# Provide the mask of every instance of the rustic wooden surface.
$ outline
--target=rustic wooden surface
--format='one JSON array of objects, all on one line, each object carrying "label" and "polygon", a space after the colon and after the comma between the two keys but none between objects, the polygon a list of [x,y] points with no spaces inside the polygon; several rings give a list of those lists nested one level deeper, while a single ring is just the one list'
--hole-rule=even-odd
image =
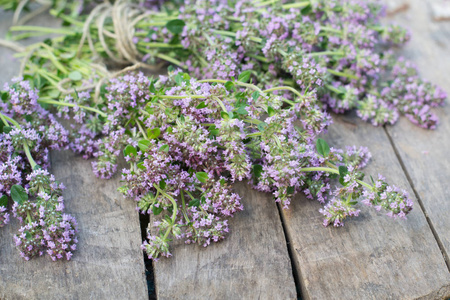
[{"label": "rustic wooden surface", "polygon": [[[450,121],[450,111],[448,106],[439,112],[442,123],[435,132],[420,129],[404,119],[396,125],[383,130],[364,123],[354,117],[339,117],[331,127],[327,137],[333,145],[341,146],[354,144],[368,146],[374,156],[366,172],[370,174],[383,173],[390,182],[406,187],[414,198],[413,187],[420,198],[415,200],[415,209],[406,221],[393,221],[369,208],[362,208],[363,217],[347,222],[346,228],[320,228],[317,211],[321,206],[300,196],[289,210],[282,213],[286,226],[296,268],[299,273],[303,299],[445,299],[450,296],[450,275],[447,263],[450,247],[450,210],[449,191],[450,161],[448,157]],[[449,68],[450,23],[433,23],[429,7],[433,1],[404,1],[407,8],[393,15],[390,19],[410,28],[414,40],[402,52],[419,66],[420,73],[450,92]],[[401,165],[406,166],[406,175]]]},{"label": "rustic wooden surface", "polygon": [[[53,166],[52,171],[58,180],[64,183],[68,189],[64,192],[66,212],[75,216],[79,224],[79,238],[78,249],[70,261],[52,262],[48,256],[36,258],[28,262],[23,260],[14,246],[13,236],[20,226],[16,220],[10,224],[0,229],[0,299],[148,299],[142,255],[140,248],[141,241],[139,219],[132,201],[124,199],[116,190],[120,184],[118,175],[109,181],[96,179],[91,170],[90,163],[67,152],[51,152]],[[13,59],[11,51],[0,47],[0,81],[1,85],[17,74],[19,62]],[[4,36],[6,28],[10,25],[12,15],[0,12],[0,35]],[[38,19],[35,23],[46,26],[51,18],[47,16]]]},{"label": "rustic wooden surface", "polygon": [[[282,211],[286,226],[295,264],[301,276],[302,296],[306,299],[413,299],[423,296],[433,299],[441,293],[450,293],[450,275],[432,233],[416,200],[414,209],[407,221],[393,220],[371,208],[360,205],[361,213],[359,217],[348,220],[343,228],[323,227],[318,210],[321,206],[316,202],[299,195],[293,202],[290,209]],[[364,172],[376,176],[378,172],[385,175],[388,181],[409,189],[409,185],[387,137],[382,128],[376,128],[353,117],[339,117],[331,127],[329,134],[324,137],[333,145],[340,147],[347,145],[368,146],[373,156],[371,162]]]},{"label": "rustic wooden surface", "polygon": [[[361,204],[361,216],[347,222],[345,228],[323,228],[318,204],[299,195],[288,209],[281,212],[291,252],[290,259],[278,210],[271,197],[252,190],[242,183],[236,188],[242,196],[245,210],[230,221],[231,232],[225,241],[206,248],[178,243],[172,245],[173,258],[161,260],[154,264],[157,299],[292,299],[297,297],[291,262],[298,277],[303,299],[444,299],[450,296],[449,254],[450,250],[450,195],[449,189],[450,159],[447,153],[450,145],[450,110],[448,106],[438,111],[442,122],[435,132],[420,129],[403,119],[396,125],[386,129],[373,127],[351,116],[338,117],[325,138],[334,146],[359,145],[368,146],[374,157],[365,171],[370,174],[382,173],[391,182],[408,189],[414,200],[416,206],[407,221],[394,220]],[[65,193],[67,212],[76,216],[80,226],[80,238],[79,249],[71,262],[51,263],[48,258],[39,258],[27,263],[21,260],[13,246],[12,237],[18,227],[16,222],[0,230],[0,299],[87,299],[143,299],[147,298],[140,245],[139,226],[133,203],[124,199],[115,192],[119,180],[103,181],[95,179],[90,170],[90,164],[67,153],[52,154],[55,176],[69,187]],[[400,0],[392,2],[399,7],[390,19],[410,28],[414,39],[401,52],[417,64],[423,76],[440,85],[450,94],[450,80],[448,74],[450,67],[450,22],[433,22],[435,1]],[[18,72],[18,62],[14,61],[11,51],[0,49],[0,84]],[[0,17],[0,32],[6,28],[11,15],[2,13]]]},{"label": "rustic wooden surface", "polygon": [[241,195],[245,210],[237,214],[230,222],[230,233],[224,241],[205,248],[197,245],[185,245],[181,243],[172,246],[173,252],[173,257],[169,259],[163,259],[154,263],[156,291],[158,299],[288,299],[296,299],[297,297],[291,266],[279,214],[275,203],[269,195],[258,192],[252,189],[243,182],[235,186],[235,190]]},{"label": "rustic wooden surface", "polygon": [[[449,152],[450,146],[450,113],[449,100],[447,105],[437,110],[441,122],[436,131],[420,130],[406,120],[401,120],[397,125],[386,128],[400,156],[413,187],[417,193],[447,259],[449,265],[450,247],[450,158]],[[405,56],[413,61],[418,65],[420,73],[423,77],[440,86],[450,95],[450,21],[433,22],[432,6],[436,1],[409,0],[410,9],[402,14],[395,16],[395,21],[410,28],[412,33],[412,41],[401,51]]]}]

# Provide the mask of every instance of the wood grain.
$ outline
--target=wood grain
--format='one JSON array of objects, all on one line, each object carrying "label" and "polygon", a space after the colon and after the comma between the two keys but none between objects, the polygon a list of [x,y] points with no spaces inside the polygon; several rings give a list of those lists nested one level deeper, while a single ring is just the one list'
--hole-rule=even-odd
[{"label": "wood grain", "polygon": [[159,300],[172,299],[297,299],[296,291],[289,257],[277,207],[271,196],[253,190],[244,183],[240,183],[235,186],[235,190],[241,195],[245,210],[236,214],[230,222],[230,233],[224,241],[205,248],[197,245],[185,245],[179,242],[172,246],[173,257],[169,259],[162,259],[154,264],[156,291]]},{"label": "wood grain", "polygon": [[[57,179],[65,184],[67,188],[64,193],[66,212],[75,216],[79,224],[79,241],[78,248],[71,261],[52,262],[48,256],[36,258],[28,262],[23,261],[14,245],[13,236],[20,226],[16,220],[0,229],[0,299],[148,299],[142,255],[139,219],[132,201],[124,199],[116,190],[120,184],[118,175],[108,181],[96,179],[88,162],[67,152],[51,152],[52,171]],[[13,59],[11,51],[0,48],[0,84],[9,81],[11,77],[17,75],[19,62]],[[3,37],[11,21],[12,15],[0,12],[0,33]],[[36,21],[43,26],[55,25],[48,16],[44,16]]]},{"label": "wood grain", "polygon": [[[421,297],[428,299],[438,299],[450,293],[450,276],[442,255],[419,205],[415,202],[415,208],[406,221],[400,220],[393,220],[371,208],[360,205],[361,216],[347,221],[344,228],[322,227],[322,218],[318,211],[320,204],[300,196],[293,201],[290,209],[282,212],[296,267],[300,274],[303,299],[413,299]],[[408,189],[412,193],[405,176],[383,128],[376,128],[353,117],[334,116],[335,122],[331,127],[329,134],[324,137],[331,145],[341,147],[347,145],[368,146],[374,158],[364,172],[371,175],[383,174],[389,182]]]},{"label": "wood grain", "polygon": [[[421,201],[440,242],[449,265],[450,245],[450,160],[449,152],[450,146],[450,108],[447,101],[446,107],[437,109],[440,120],[437,130],[433,131],[419,129],[406,120],[401,120],[396,126],[388,127],[387,131],[391,137],[415,189]],[[409,10],[403,14],[396,15],[394,21],[410,28],[413,38],[401,53],[418,65],[421,76],[442,87],[450,96],[450,22],[433,22],[429,5],[433,4],[433,1],[425,1],[411,0]]]}]

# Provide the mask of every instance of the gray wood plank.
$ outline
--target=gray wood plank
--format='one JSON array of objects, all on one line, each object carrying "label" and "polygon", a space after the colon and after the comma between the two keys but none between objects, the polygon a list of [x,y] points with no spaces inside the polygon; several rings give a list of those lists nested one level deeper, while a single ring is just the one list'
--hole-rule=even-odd
[{"label": "gray wood plank", "polygon": [[[91,169],[90,162],[67,152],[51,152],[52,171],[57,179],[65,184],[67,188],[64,193],[66,212],[75,216],[79,224],[79,238],[78,249],[70,261],[52,262],[48,256],[35,258],[28,262],[23,260],[15,248],[13,238],[19,227],[17,220],[0,229],[0,299],[148,299],[143,260],[140,245],[141,241],[139,219],[133,201],[125,199],[116,190],[120,184],[118,175],[108,181],[96,179]],[[12,58],[12,51],[0,48],[0,81],[1,85],[17,74],[19,62]],[[10,25],[12,14],[0,13],[0,36],[4,36],[6,28]],[[51,18],[43,16],[36,22],[46,26]]]},{"label": "gray wood plank", "polygon": [[154,263],[156,292],[159,299],[297,299],[296,291],[290,262],[278,211],[274,200],[268,195],[253,190],[244,183],[235,184],[235,190],[241,195],[244,211],[237,213],[230,223],[230,233],[225,240],[211,245],[206,248],[196,245],[184,245],[181,241],[171,246],[173,257],[168,259],[164,258]]},{"label": "gray wood plank", "polygon": [[[400,220],[393,220],[369,207],[360,204],[361,216],[347,221],[344,228],[322,227],[322,217],[318,211],[321,205],[302,196],[298,196],[293,202],[290,209],[282,212],[296,267],[300,273],[303,299],[413,299],[421,297],[428,299],[438,299],[450,293],[450,276],[441,253],[419,205],[415,202],[415,208],[406,221]],[[388,181],[411,191],[405,176],[383,128],[376,128],[353,117],[335,117],[335,124],[331,125],[329,134],[324,137],[331,145],[340,147],[347,145],[368,146],[373,156],[371,162],[365,170],[366,174],[383,174]]]},{"label": "gray wood plank", "polygon": [[[450,247],[450,192],[449,188],[450,166],[450,159],[448,153],[450,146],[450,108],[447,101],[447,105],[437,110],[441,122],[436,131],[429,131],[420,129],[405,120],[401,120],[396,126],[388,127],[387,130],[392,139],[415,189],[421,201],[441,244],[449,265]],[[435,1],[410,0],[410,9],[404,13],[395,16],[394,21],[410,28],[413,38],[401,53],[418,65],[420,74],[425,78],[439,85],[450,95],[450,78],[449,74],[450,66],[450,22],[433,22],[433,14],[430,6]]]}]

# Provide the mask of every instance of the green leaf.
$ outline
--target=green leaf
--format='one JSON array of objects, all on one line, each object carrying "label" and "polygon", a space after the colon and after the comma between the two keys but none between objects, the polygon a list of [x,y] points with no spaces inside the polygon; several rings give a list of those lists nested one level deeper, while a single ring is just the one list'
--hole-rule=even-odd
[{"label": "green leaf", "polygon": [[227,112],[223,111],[221,113],[221,117],[226,120],[230,119],[230,116]]},{"label": "green leaf", "polygon": [[187,73],[183,73],[183,76],[182,76],[185,81],[188,82],[189,82],[191,78],[189,74]]},{"label": "green leaf", "polygon": [[150,144],[150,141],[148,140],[142,140],[138,142],[138,145],[141,151],[144,152],[147,150]]},{"label": "green leaf", "polygon": [[183,29],[185,25],[185,23],[184,21],[179,19],[175,19],[168,22],[167,21],[166,27],[168,30],[174,34],[179,34],[183,32]]},{"label": "green leaf", "polygon": [[153,205],[152,207],[152,211],[155,216],[160,214],[163,210],[163,208],[161,207],[157,207]]},{"label": "green leaf", "polygon": [[359,202],[355,201],[353,201],[348,203],[351,205],[355,205]]},{"label": "green leaf", "polygon": [[276,112],[274,108],[270,106],[268,108],[268,113],[269,117],[270,117],[276,114]]},{"label": "green leaf", "polygon": [[207,107],[207,106],[204,101],[202,102],[196,106],[196,109],[201,109]]},{"label": "green leaf", "polygon": [[153,129],[147,129],[147,134],[149,139],[155,139],[159,137],[161,133],[161,130],[159,128],[155,128]]},{"label": "green leaf", "polygon": [[1,100],[5,101],[6,100],[8,99],[9,95],[9,93],[7,92],[2,92],[1,96]]},{"label": "green leaf", "polygon": [[254,101],[255,99],[255,101],[259,98],[260,94],[258,91],[256,91],[252,93],[252,97]]},{"label": "green leaf", "polygon": [[156,93],[156,89],[153,83],[154,82],[152,82],[149,87],[149,91],[154,94]]},{"label": "green leaf", "polygon": [[295,190],[296,189],[292,186],[289,186],[287,189],[287,194],[293,194]]},{"label": "green leaf", "polygon": [[28,200],[28,195],[23,187],[19,185],[13,185],[11,188],[10,192],[11,194],[11,198],[20,205],[24,203],[24,202]]},{"label": "green leaf", "polygon": [[267,123],[263,122],[262,122],[257,125],[257,126],[260,131],[264,131],[265,129],[268,125]]},{"label": "green leaf", "polygon": [[348,174],[348,170],[346,166],[339,166],[338,168],[340,177],[346,177],[344,176]]},{"label": "green leaf", "polygon": [[69,73],[68,77],[72,80],[74,81],[78,81],[82,79],[82,74],[78,71],[71,71],[73,72]]},{"label": "green leaf", "polygon": [[166,145],[162,145],[159,149],[159,151],[168,152],[169,150],[169,145],[165,144]]},{"label": "green leaf", "polygon": [[145,170],[146,169],[144,165],[144,162],[139,162],[137,165],[138,168],[142,170]]},{"label": "green leaf", "polygon": [[223,178],[219,181],[222,187],[223,186],[224,186],[226,182],[224,178]]},{"label": "green leaf", "polygon": [[131,145],[127,145],[123,151],[124,156],[131,156],[132,153],[134,155],[132,156],[137,156],[137,151],[135,147]]},{"label": "green leaf", "polygon": [[243,115],[248,115],[248,111],[246,110],[244,106],[242,106],[237,109],[237,113]]},{"label": "green leaf", "polygon": [[3,128],[3,132],[7,134],[8,133],[13,129],[9,126],[4,126]]},{"label": "green leaf", "polygon": [[224,86],[225,86],[225,88],[229,91],[235,87],[233,86],[235,86],[233,82],[229,81],[227,81]]},{"label": "green leaf", "polygon": [[2,195],[4,196],[0,197],[0,208],[1,206],[6,207],[8,203],[8,197],[6,195]]},{"label": "green leaf", "polygon": [[251,71],[249,70],[247,70],[243,72],[238,76],[238,81],[245,83],[249,81],[250,79]]},{"label": "green leaf", "polygon": [[329,155],[330,151],[330,149],[326,141],[320,138],[318,138],[316,142],[316,148],[318,153],[323,156],[326,157]]},{"label": "green leaf", "polygon": [[301,10],[301,14],[303,15],[307,15],[311,13],[312,9],[312,6],[313,5],[309,4],[307,6],[302,9]]},{"label": "green leaf", "polygon": [[215,127],[217,126],[213,125],[209,127],[208,130],[212,136],[216,136],[219,132],[219,130]]},{"label": "green leaf", "polygon": [[161,180],[159,184],[160,188],[164,190],[166,186],[166,182],[163,180]]},{"label": "green leaf", "polygon": [[177,75],[175,75],[174,79],[177,84],[177,85],[181,85],[183,81],[183,79],[182,74],[181,76],[179,72]]},{"label": "green leaf", "polygon": [[255,177],[255,178],[259,178],[261,176],[263,169],[262,165],[256,164],[254,165],[253,166],[253,173]]},{"label": "green leaf", "polygon": [[209,177],[207,173],[205,172],[197,172],[195,175],[196,177],[200,182],[205,183],[207,181]]},{"label": "green leaf", "polygon": [[200,205],[200,200],[198,199],[193,199],[189,202],[188,207],[190,207],[194,206],[199,207]]}]

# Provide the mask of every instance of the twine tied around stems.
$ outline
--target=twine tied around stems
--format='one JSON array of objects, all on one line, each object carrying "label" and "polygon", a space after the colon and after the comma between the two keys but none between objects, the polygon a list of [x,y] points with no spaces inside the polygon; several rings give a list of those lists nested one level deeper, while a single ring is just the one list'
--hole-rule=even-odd
[{"label": "twine tied around stems", "polygon": [[[135,45],[133,38],[135,34],[135,27],[137,23],[152,14],[140,6],[123,0],[119,0],[112,4],[106,1],[93,9],[86,20],[83,27],[83,32],[77,52],[78,58],[81,54],[86,38],[90,49],[98,57],[98,53],[95,48],[91,33],[91,25],[95,22],[97,29],[98,39],[109,58],[119,64],[138,64],[142,67],[151,70],[156,70],[161,68],[163,63],[154,66],[141,62],[142,58]],[[110,32],[104,28],[105,23],[107,19],[111,19],[113,26],[115,32]],[[117,49],[117,53],[114,53],[106,41],[106,36],[115,40],[115,45],[113,49]]]}]

